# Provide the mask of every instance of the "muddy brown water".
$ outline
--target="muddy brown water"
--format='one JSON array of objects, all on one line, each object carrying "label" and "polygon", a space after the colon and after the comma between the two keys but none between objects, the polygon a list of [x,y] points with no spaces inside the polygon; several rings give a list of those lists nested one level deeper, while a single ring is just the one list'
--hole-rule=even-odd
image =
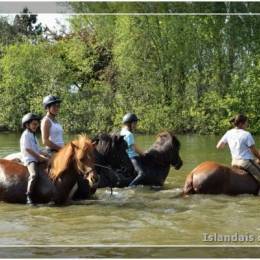
[{"label": "muddy brown water", "polygon": [[[162,190],[154,190],[149,187],[114,189],[111,197],[110,189],[99,189],[93,200],[85,201],[62,207],[43,205],[32,207],[0,202],[0,257],[10,256],[15,257],[110,257],[184,257],[194,256],[198,257],[237,256],[260,256],[259,248],[256,247],[260,242],[259,198],[251,195],[245,195],[233,197],[222,195],[195,195],[184,198],[179,196],[187,174],[197,165],[206,160],[213,160],[229,165],[230,157],[228,149],[219,152],[214,148],[219,137],[211,136],[186,135],[179,137],[182,145],[180,153],[185,165],[178,171],[172,169]],[[19,149],[19,135],[7,133],[0,133],[0,156],[2,157]],[[138,136],[137,141],[140,146],[147,148],[154,142],[154,136]],[[256,142],[260,145],[260,137],[256,137]],[[73,136],[66,136],[67,141]]]}]

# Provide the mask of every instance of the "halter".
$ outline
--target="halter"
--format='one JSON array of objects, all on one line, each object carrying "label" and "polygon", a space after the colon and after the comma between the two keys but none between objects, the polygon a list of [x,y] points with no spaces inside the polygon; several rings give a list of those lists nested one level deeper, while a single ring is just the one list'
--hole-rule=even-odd
[{"label": "halter", "polygon": [[[87,178],[88,174],[94,171],[94,169],[93,169],[89,170],[89,171],[85,173],[85,172],[80,171],[80,174],[85,178]],[[112,170],[112,168],[110,167],[95,163],[93,164],[98,167],[103,168],[110,170]],[[111,184],[110,190],[111,190],[110,196],[112,196],[113,192],[113,188]]]},{"label": "halter", "polygon": [[94,171],[94,169],[92,169],[87,172],[85,172],[79,171],[82,176],[87,177],[88,174]]}]

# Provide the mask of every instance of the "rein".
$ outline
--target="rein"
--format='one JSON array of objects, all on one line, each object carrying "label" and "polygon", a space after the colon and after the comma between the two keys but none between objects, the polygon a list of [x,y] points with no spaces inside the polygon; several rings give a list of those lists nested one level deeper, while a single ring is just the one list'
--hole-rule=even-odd
[{"label": "rein", "polygon": [[94,165],[98,167],[107,169],[111,170],[113,168],[106,166],[100,164],[94,163]]},{"label": "rein", "polygon": [[[112,168],[108,166],[105,166],[100,164],[94,163],[95,166],[106,169],[111,170],[112,170]],[[110,189],[110,196],[112,196],[113,192],[113,188],[111,184]]]}]

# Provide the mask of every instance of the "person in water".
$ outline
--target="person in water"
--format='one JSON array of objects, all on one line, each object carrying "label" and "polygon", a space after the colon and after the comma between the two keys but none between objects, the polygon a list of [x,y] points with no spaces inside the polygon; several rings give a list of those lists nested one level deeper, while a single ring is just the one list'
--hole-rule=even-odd
[{"label": "person in water", "polygon": [[22,161],[28,169],[29,175],[26,194],[27,196],[27,204],[33,204],[32,195],[34,191],[36,182],[39,176],[39,163],[48,163],[49,159],[47,155],[41,151],[35,134],[39,126],[40,117],[32,113],[27,113],[29,114],[24,115],[22,119],[22,127],[25,129],[21,136],[20,141],[20,146],[22,157]]},{"label": "person in water", "polygon": [[260,160],[260,154],[255,146],[255,142],[250,132],[246,131],[248,124],[248,118],[242,114],[238,114],[237,116],[230,121],[234,127],[226,132],[220,140],[217,145],[217,149],[221,149],[225,147],[226,143],[229,146],[232,158],[232,166],[237,166],[243,168],[253,175],[253,176],[260,184],[260,167],[256,160],[256,159]]},{"label": "person in water", "polygon": [[64,146],[63,133],[63,129],[61,125],[56,119],[57,116],[59,112],[60,104],[62,102],[60,98],[52,95],[49,95],[43,98],[43,105],[46,111],[46,116],[42,119],[41,124],[42,142],[46,147],[47,151],[50,155],[58,151]]},{"label": "person in water", "polygon": [[137,126],[138,119],[136,115],[132,113],[127,113],[123,118],[123,125],[120,134],[122,136],[124,136],[124,140],[125,140],[128,146],[127,151],[127,153],[130,159],[137,174],[136,178],[128,185],[131,186],[137,185],[141,183],[145,176],[145,173],[139,156],[143,153],[141,149],[135,144],[135,139],[133,133]]}]

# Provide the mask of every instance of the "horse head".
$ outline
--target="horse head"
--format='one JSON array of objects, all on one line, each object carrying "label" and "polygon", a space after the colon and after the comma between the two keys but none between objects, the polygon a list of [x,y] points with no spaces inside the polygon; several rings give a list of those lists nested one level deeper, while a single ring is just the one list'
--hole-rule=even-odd
[{"label": "horse head", "polygon": [[162,162],[169,163],[177,170],[180,169],[183,163],[179,154],[180,148],[180,142],[172,132],[164,131],[166,132],[158,133],[156,141],[154,147],[160,153],[162,158]]},{"label": "horse head", "polygon": [[51,165],[51,172],[50,176],[54,181],[63,176],[65,173],[74,174],[76,173],[76,180],[79,174],[86,181],[86,185],[90,188],[97,186],[98,178],[95,171],[94,160],[94,155],[93,151],[95,145],[87,137],[83,135],[79,135],[78,139],[70,142],[66,145],[53,157]]},{"label": "horse head", "polygon": [[117,134],[100,134],[93,140],[97,142],[97,144],[95,148],[96,152],[97,159],[101,162],[107,165],[111,166],[111,168],[116,169],[123,169],[126,171],[131,171],[133,170],[131,162],[126,152],[127,147],[127,143],[125,142],[124,137]]}]

